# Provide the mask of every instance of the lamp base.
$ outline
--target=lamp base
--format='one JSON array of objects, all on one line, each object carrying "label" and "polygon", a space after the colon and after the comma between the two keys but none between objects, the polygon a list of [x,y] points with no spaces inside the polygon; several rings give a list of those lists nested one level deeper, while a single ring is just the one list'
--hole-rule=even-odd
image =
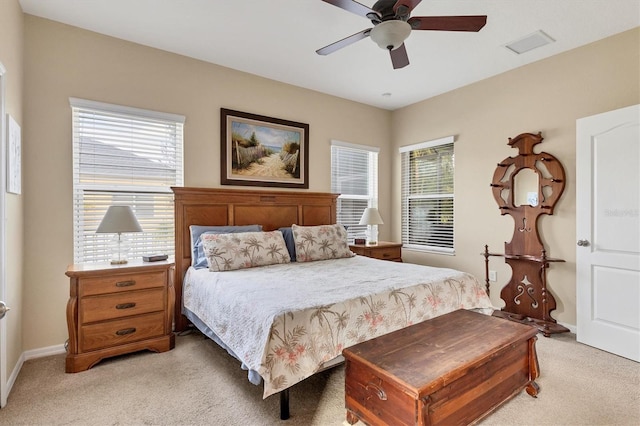
[{"label": "lamp base", "polygon": [[111,241],[110,247],[111,251],[111,259],[110,261],[111,265],[122,265],[128,263],[128,254],[130,246],[130,242],[128,238],[120,233],[114,235],[114,237]]},{"label": "lamp base", "polygon": [[377,225],[368,225],[367,227],[367,231],[365,232],[366,238],[366,245],[369,246],[376,246],[378,243],[378,232]]}]

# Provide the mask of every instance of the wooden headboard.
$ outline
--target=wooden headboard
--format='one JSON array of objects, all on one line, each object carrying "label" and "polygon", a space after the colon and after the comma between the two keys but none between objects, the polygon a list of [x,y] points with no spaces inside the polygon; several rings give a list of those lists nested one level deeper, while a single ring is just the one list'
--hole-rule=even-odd
[{"label": "wooden headboard", "polygon": [[338,194],[310,192],[267,191],[235,189],[171,187],[175,195],[175,281],[175,331],[183,331],[188,325],[188,319],[182,315],[182,288],[183,278],[191,262],[191,246],[189,225],[216,226],[261,224],[265,232],[294,224],[309,226],[336,223],[336,207]]}]

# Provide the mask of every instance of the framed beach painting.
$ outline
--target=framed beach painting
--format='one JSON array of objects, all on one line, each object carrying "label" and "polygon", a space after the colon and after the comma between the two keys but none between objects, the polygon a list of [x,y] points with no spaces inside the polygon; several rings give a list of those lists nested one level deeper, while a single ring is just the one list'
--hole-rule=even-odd
[{"label": "framed beach painting", "polygon": [[308,162],[309,128],[307,124],[221,108],[221,185],[241,185],[308,189]]}]

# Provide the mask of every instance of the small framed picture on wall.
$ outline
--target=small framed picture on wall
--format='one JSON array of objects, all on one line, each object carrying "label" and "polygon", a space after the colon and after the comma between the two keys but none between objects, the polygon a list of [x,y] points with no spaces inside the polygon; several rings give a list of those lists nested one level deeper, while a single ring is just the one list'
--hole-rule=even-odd
[{"label": "small framed picture on wall", "polygon": [[13,117],[7,114],[7,147],[8,151],[7,156],[7,192],[17,194],[21,194],[21,129],[20,127]]}]

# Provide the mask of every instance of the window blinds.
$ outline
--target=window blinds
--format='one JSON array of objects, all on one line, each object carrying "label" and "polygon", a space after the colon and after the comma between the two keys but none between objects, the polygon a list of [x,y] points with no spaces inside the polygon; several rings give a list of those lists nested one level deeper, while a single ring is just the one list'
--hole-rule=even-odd
[{"label": "window blinds", "polygon": [[453,253],[454,249],[454,160],[453,137],[447,137],[439,140],[407,147],[401,149],[401,161],[402,179],[401,184],[402,214],[402,241],[405,246],[433,251]]},{"label": "window blinds", "polygon": [[144,232],[127,234],[132,243],[129,258],[139,258],[146,254],[159,253],[174,254],[174,215],[172,186],[181,186],[183,182],[183,131],[184,117],[175,115],[89,101],[72,98],[73,155],[74,221],[74,263],[107,261],[110,255],[108,243],[113,236],[106,234],[96,234],[95,231],[109,206],[115,204],[125,204],[131,206]]},{"label": "window blinds", "polygon": [[350,241],[357,237],[364,238],[366,226],[358,224],[364,210],[368,207],[377,207],[378,152],[377,148],[345,143],[332,140],[331,155],[331,161],[332,167],[331,172],[332,192],[340,194],[337,203],[337,222],[346,226]]}]

